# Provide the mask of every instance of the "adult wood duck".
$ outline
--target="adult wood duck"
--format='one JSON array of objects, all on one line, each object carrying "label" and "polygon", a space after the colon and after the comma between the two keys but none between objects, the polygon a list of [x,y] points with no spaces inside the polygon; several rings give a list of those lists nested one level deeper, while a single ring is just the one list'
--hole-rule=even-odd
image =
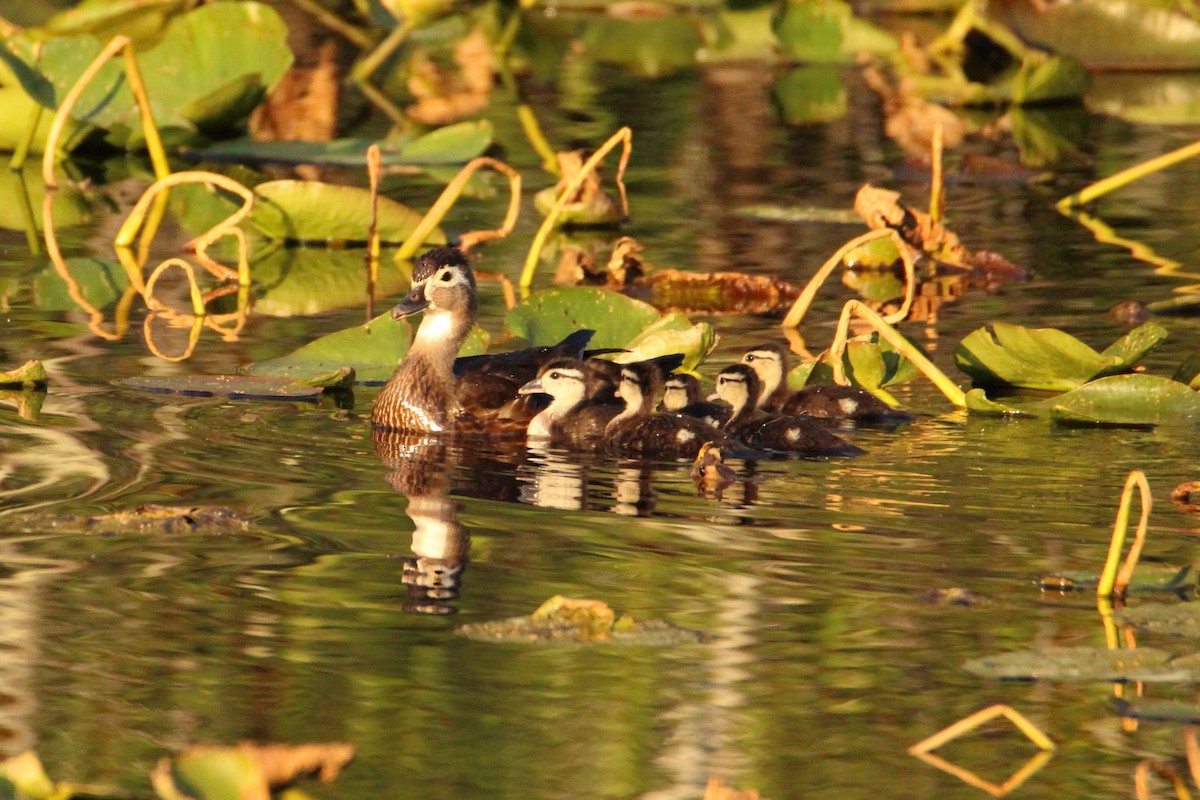
[{"label": "adult wood duck", "polygon": [[719,373],[716,382],[716,394],[732,406],[732,415],[723,429],[750,447],[809,456],[843,456],[862,454],[861,449],[847,442],[808,418],[758,410],[752,400],[759,395],[760,389],[758,377],[753,368],[744,364],[738,364],[726,368]]},{"label": "adult wood duck", "polygon": [[740,362],[751,367],[757,375],[761,386],[757,401],[757,409],[829,420],[848,420],[871,424],[896,424],[914,419],[914,415],[891,407],[870,393],[858,387],[834,385],[821,385],[807,386],[793,393],[789,392],[786,383],[788,364],[786,351],[780,345],[767,343],[746,350]]},{"label": "adult wood duck", "polygon": [[441,433],[459,431],[522,433],[535,411],[516,404],[517,388],[536,375],[540,365],[567,352],[579,353],[591,337],[592,331],[578,331],[556,346],[457,360],[456,355],[475,322],[478,310],[475,280],[465,253],[455,247],[443,246],[428,251],[414,262],[411,292],[392,311],[393,319],[400,319],[424,310],[423,318],[407,354],[383,388],[372,409],[372,423],[375,428],[419,433]]},{"label": "adult wood duck", "polygon": [[661,370],[651,362],[624,365],[618,391],[619,396],[625,401],[627,408],[609,422],[601,445],[605,450],[616,453],[671,458],[695,458],[706,442],[727,439],[720,431],[695,418],[653,412],[662,390],[663,380]]},{"label": "adult wood duck", "polygon": [[698,377],[687,373],[676,373],[665,377],[662,410],[671,413],[696,418],[715,428],[721,428],[732,414],[729,405],[716,403],[705,400]]}]

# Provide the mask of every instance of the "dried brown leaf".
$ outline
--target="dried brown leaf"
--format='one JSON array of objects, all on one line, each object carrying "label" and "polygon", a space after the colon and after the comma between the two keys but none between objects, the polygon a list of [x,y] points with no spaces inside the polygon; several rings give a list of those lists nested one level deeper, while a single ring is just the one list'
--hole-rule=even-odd
[{"label": "dried brown leaf", "polygon": [[495,56],[484,34],[478,30],[474,30],[455,45],[452,66],[438,64],[427,51],[416,51],[410,60],[411,70],[407,87],[417,101],[404,110],[409,118],[427,125],[444,125],[454,123],[479,112],[489,105],[495,66]]},{"label": "dried brown leaf", "polygon": [[724,785],[719,777],[712,776],[705,789],[704,800],[759,800],[759,792],[755,789],[740,790]]}]

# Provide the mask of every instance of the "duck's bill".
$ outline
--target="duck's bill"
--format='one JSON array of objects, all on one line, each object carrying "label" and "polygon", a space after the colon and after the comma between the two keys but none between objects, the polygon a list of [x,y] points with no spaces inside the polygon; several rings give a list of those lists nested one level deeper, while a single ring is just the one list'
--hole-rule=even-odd
[{"label": "duck's bill", "polygon": [[546,393],[541,383],[540,379],[533,379],[520,387],[518,390],[518,394],[523,395]]},{"label": "duck's bill", "polygon": [[391,314],[393,318],[397,320],[407,317],[424,310],[428,304],[424,294],[424,283],[413,287],[409,294],[400,303],[393,307]]}]

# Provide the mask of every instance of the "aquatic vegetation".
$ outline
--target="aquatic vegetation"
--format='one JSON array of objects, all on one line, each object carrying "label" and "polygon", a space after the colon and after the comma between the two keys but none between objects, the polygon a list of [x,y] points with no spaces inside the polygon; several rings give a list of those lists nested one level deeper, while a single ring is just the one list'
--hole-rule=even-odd
[{"label": "aquatic vegetation", "polygon": [[19,367],[9,371],[0,371],[0,388],[31,387],[46,384],[48,377],[44,366],[39,360],[30,360]]}]

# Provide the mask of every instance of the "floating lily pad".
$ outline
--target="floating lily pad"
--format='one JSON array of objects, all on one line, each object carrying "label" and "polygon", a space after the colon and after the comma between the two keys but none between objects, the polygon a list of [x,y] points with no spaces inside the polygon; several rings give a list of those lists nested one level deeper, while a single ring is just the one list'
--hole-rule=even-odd
[{"label": "floating lily pad", "polygon": [[1040,679],[1078,681],[1111,681],[1188,682],[1200,679],[1200,669],[1195,665],[1173,665],[1171,653],[1151,648],[1140,648],[1133,650],[1111,650],[1103,648],[1076,647],[1072,648],[1047,648],[1042,650],[1014,652],[974,659],[964,665],[968,671],[985,678],[1011,679]]},{"label": "floating lily pad", "polygon": [[[909,380],[917,374],[915,366],[889,343],[873,334],[869,337],[848,342],[843,357],[843,362],[846,374],[852,384],[868,391],[894,406],[895,402],[885,387]],[[805,385],[834,383],[834,379],[827,352],[821,355],[813,365],[807,378]]]},{"label": "floating lily pad", "polygon": [[[390,309],[363,325],[358,325],[328,334],[309,343],[287,355],[258,362],[245,369],[246,374],[294,381],[308,376],[324,374],[342,367],[353,368],[359,382],[371,384],[384,382],[395,369],[397,364],[407,353],[411,340],[411,327],[406,320],[392,320]],[[471,333],[459,352],[460,356],[476,355],[486,351],[489,340],[488,333],[477,326]]]},{"label": "floating lily pad", "polygon": [[315,773],[322,781],[331,782],[354,756],[355,748],[351,744],[333,743],[290,745],[260,745],[244,743],[234,747],[203,746],[190,748],[173,760],[161,759],[151,776],[155,791],[165,800],[181,800],[188,797],[197,800],[246,800],[250,798],[269,798],[273,788],[286,785],[305,775]]},{"label": "floating lily pad", "polygon": [[1200,724],[1200,706],[1185,702],[1165,700],[1156,700],[1141,698],[1125,698],[1113,697],[1110,701],[1115,713],[1121,717],[1151,721],[1180,723],[1185,724]]},{"label": "floating lily pad", "polygon": [[1128,425],[1191,424],[1200,422],[1200,395],[1186,385],[1162,377],[1142,374],[1108,376],[1089,383],[1054,399],[1050,411],[1051,417],[1058,421],[1079,424]]},{"label": "floating lily pad", "polygon": [[682,629],[661,621],[636,621],[627,615],[619,618],[604,602],[555,596],[548,600],[531,615],[492,622],[463,625],[458,633],[473,639],[503,642],[593,644],[597,643],[654,646],[663,646],[693,643],[704,640],[700,633]]},{"label": "floating lily pad", "polygon": [[1147,323],[1134,330],[1100,353],[1069,334],[1056,329],[1035,329],[998,322],[970,333],[958,346],[955,356],[957,366],[977,383],[984,385],[1002,385],[1054,391],[1068,391],[1098,377],[1126,371],[1167,337],[1167,331],[1155,323]]},{"label": "floating lily pad", "polygon": [[[118,385],[142,391],[161,393],[173,393],[197,397],[226,396],[232,399],[259,399],[314,400],[322,393],[322,387],[282,378],[241,375],[188,375],[184,376],[135,377],[118,380]],[[344,371],[335,373],[334,385],[353,379],[353,370],[343,366]]]},{"label": "floating lily pad", "polygon": [[0,371],[0,388],[13,388],[28,387],[45,384],[48,378],[45,368],[39,360],[29,360],[21,366],[11,371]]},{"label": "floating lily pad", "polygon": [[[367,279],[364,248],[349,249],[280,246],[271,247],[251,261],[251,272],[255,293],[254,312],[272,316],[310,315],[333,309],[360,306],[365,302]],[[396,295],[408,289],[409,279],[391,262],[390,253],[381,256],[375,292],[376,298]]]},{"label": "floating lily pad", "polygon": [[713,350],[717,342],[717,337],[710,323],[691,324],[685,315],[675,312],[665,315],[647,328],[625,346],[629,353],[619,355],[615,360],[624,363],[649,359],[664,355],[682,353],[685,357],[680,369],[693,372]]},{"label": "floating lily pad", "polygon": [[811,63],[850,63],[860,53],[891,53],[899,49],[899,43],[893,35],[854,15],[849,4],[836,0],[789,0],[782,4],[772,24],[783,54],[794,60]]},{"label": "floating lily pad", "polygon": [[[139,53],[139,63],[154,114],[166,144],[179,144],[197,137],[201,131],[222,130],[241,123],[291,65],[292,55],[286,44],[287,28],[275,10],[263,4],[248,1],[205,4],[171,21],[161,39],[150,49]],[[100,40],[89,34],[50,37],[43,43],[39,57],[33,57],[37,32],[21,32],[9,38],[5,60],[27,94],[45,107],[55,110],[61,98],[103,47]],[[134,148],[145,144],[139,115],[119,58],[106,63],[74,109],[71,117],[105,129],[107,141],[117,147]]]},{"label": "floating lily pad", "polygon": [[[1128,590],[1135,594],[1154,592],[1162,592],[1180,594],[1196,587],[1198,575],[1191,565],[1173,565],[1154,562],[1142,562],[1136,569]],[[1040,582],[1044,589],[1054,587],[1079,591],[1093,591],[1099,583],[1100,573],[1076,571],[1068,571],[1049,576],[1043,577]]]},{"label": "floating lily pad", "polygon": [[373,143],[380,148],[381,162],[384,166],[425,166],[464,163],[483,154],[492,144],[494,132],[489,120],[479,120],[446,126],[414,139],[395,140],[339,139],[327,142],[309,142],[295,141],[265,142],[246,139],[215,143],[210,146],[189,151],[187,155],[197,159],[249,163],[312,164],[345,167],[363,167],[366,163],[366,152]]},{"label": "floating lily pad", "polygon": [[1147,631],[1172,634],[1192,638],[1200,638],[1200,603],[1188,602],[1179,603],[1144,603],[1137,606],[1124,608],[1114,613],[1114,620],[1121,625],[1133,626]]},{"label": "floating lily pad", "polygon": [[[249,221],[257,230],[272,239],[311,242],[367,242],[370,213],[370,192],[362,188],[311,181],[281,180],[258,185],[254,190],[256,199]],[[422,215],[397,202],[381,196],[377,206],[377,228],[382,243],[400,244],[413,232]],[[436,228],[424,242],[429,245],[446,243],[445,235]]]},{"label": "floating lily pad", "polygon": [[1012,416],[1038,416],[1025,410],[989,399],[983,389],[975,388],[968,391],[965,396],[966,407],[970,412],[993,415]]},{"label": "floating lily pad", "polygon": [[508,313],[505,324],[508,330],[535,346],[548,346],[559,342],[568,334],[583,329],[591,329],[597,332],[589,345],[594,348],[624,347],[659,318],[659,311],[651,305],[614,292],[592,287],[560,287],[535,292]]}]

